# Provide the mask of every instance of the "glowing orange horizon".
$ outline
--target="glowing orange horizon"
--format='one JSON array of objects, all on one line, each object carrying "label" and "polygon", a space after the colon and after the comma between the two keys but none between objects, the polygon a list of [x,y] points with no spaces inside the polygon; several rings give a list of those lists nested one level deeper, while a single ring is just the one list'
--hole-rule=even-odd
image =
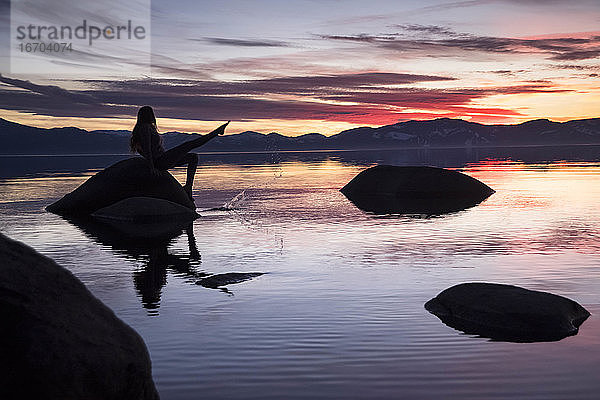
[{"label": "glowing orange horizon", "polygon": [[[404,118],[400,119],[366,119],[363,124],[359,121],[353,122],[318,120],[286,120],[232,121],[228,127],[226,134],[235,134],[247,131],[253,131],[264,133],[276,132],[288,136],[297,136],[310,133],[319,133],[329,136],[348,129],[366,126],[377,127],[410,120],[417,120],[422,121],[443,118],[461,119],[488,125],[503,125],[516,124],[547,117],[513,116],[509,118],[501,115],[467,115],[459,113],[415,113],[403,113]],[[10,121],[25,125],[43,128],[75,127],[87,130],[131,130],[135,122],[135,118],[65,118],[3,112],[0,116]],[[160,132],[176,131],[186,133],[204,133],[210,131],[219,125],[222,121],[203,121],[162,118],[158,117],[157,122]],[[577,119],[597,118],[597,114],[584,115],[579,118],[564,117],[546,118],[556,122],[564,122]]]}]

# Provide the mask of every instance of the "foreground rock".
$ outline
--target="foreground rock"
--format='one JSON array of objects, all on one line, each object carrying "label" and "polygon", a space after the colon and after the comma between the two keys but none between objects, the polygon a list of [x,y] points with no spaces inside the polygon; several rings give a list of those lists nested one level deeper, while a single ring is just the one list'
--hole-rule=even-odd
[{"label": "foreground rock", "polygon": [[589,317],[590,313],[574,301],[564,297],[544,292],[530,290],[510,285],[483,283],[464,283],[452,287],[443,291],[424,305],[427,310],[442,320],[446,325],[469,334],[474,334],[497,340],[519,342],[556,341],[578,333],[579,326]]},{"label": "foreground rock", "polygon": [[459,172],[440,168],[422,166],[412,167],[381,165],[364,170],[360,173],[341,189],[342,193],[360,209],[378,214],[425,214],[432,215],[458,211],[476,205],[494,193],[494,190],[478,180]]},{"label": "foreground rock", "polygon": [[116,163],[91,177],[79,187],[56,202],[48,206],[46,210],[57,214],[69,216],[78,216],[89,215],[104,207],[112,205],[122,200],[133,197],[147,197],[167,200],[195,210],[195,205],[178,181],[166,170],[157,175],[153,174],[147,161],[139,156]]},{"label": "foreground rock", "polygon": [[0,308],[3,319],[0,329],[2,362],[0,368],[0,399],[84,399],[88,400],[127,399],[159,399],[151,375],[151,364],[146,347],[141,337],[131,328],[116,317],[113,312],[91,294],[80,281],[65,269],[25,245],[11,240],[0,234]]}]

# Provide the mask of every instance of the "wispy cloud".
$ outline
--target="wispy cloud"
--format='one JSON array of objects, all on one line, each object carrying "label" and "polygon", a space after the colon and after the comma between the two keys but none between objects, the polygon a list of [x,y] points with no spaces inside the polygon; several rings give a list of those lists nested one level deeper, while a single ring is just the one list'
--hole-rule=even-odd
[{"label": "wispy cloud", "polygon": [[70,102],[87,104],[96,102],[94,98],[88,94],[70,91],[55,85],[41,85],[35,84],[27,80],[16,79],[5,77],[0,74],[0,82],[13,87],[28,90],[29,92],[53,98],[56,102],[65,100]]},{"label": "wispy cloud", "polygon": [[[538,8],[551,9],[564,6],[566,4],[564,0],[460,0],[462,1],[441,2],[435,4],[419,7],[411,8],[409,3],[401,7],[402,11],[373,14],[368,14],[331,20],[326,21],[326,25],[347,25],[378,21],[395,20],[408,17],[412,18],[425,15],[429,16],[438,13],[446,13],[450,11],[480,7],[492,7],[497,9],[507,5],[522,7],[523,9],[530,8]],[[568,6],[597,7],[597,0],[579,0],[576,2],[571,2]],[[472,10],[464,10],[466,14]]]},{"label": "wispy cloud", "polygon": [[[423,52],[430,56],[444,56],[456,54],[464,56],[464,52],[479,52],[501,54],[530,54],[534,52],[543,54],[547,58],[554,60],[582,60],[600,57],[600,36],[591,34],[587,37],[516,38],[487,36],[456,32],[446,27],[433,25],[397,25],[406,32],[379,34],[369,34],[361,33],[353,35],[319,35],[322,39],[374,45],[379,48],[401,52]],[[426,35],[424,37],[414,37],[415,32]]]},{"label": "wispy cloud", "polygon": [[573,70],[586,71],[600,71],[600,64],[592,65],[570,64],[551,64],[548,68],[559,69]]},{"label": "wispy cloud", "polygon": [[412,31],[421,34],[443,35],[454,36],[459,34],[453,30],[449,28],[437,25],[408,24],[396,24],[391,26],[407,31]]},{"label": "wispy cloud", "polygon": [[410,14],[416,14],[432,12],[448,11],[453,9],[470,7],[483,5],[492,3],[495,0],[464,0],[462,1],[446,2],[429,6],[426,6],[415,9]]},{"label": "wispy cloud", "polygon": [[[279,78],[240,82],[224,82],[178,79],[144,79],[120,81],[86,81],[92,88],[74,91],[57,90],[53,87],[2,77],[2,82],[25,90],[0,89],[3,100],[1,108],[64,117],[104,117],[134,115],[137,107],[146,104],[153,105],[161,117],[203,120],[267,120],[271,119],[292,120],[318,120],[375,124],[392,123],[409,115],[426,116],[462,116],[467,115],[520,116],[518,111],[496,107],[475,107],[472,101],[494,95],[530,93],[554,93],[567,91],[546,82],[500,87],[455,89],[427,89],[411,87],[412,83],[433,80],[451,80],[446,77],[383,73],[363,73],[332,76],[310,76]],[[414,114],[415,109],[421,110],[419,114]],[[56,101],[56,96],[60,96],[61,101]]]},{"label": "wispy cloud", "polygon": [[137,80],[117,81],[88,80],[84,82],[103,86],[112,90],[131,91],[146,90],[151,89],[161,93],[170,93],[180,95],[253,95],[262,96],[271,94],[286,95],[311,96],[356,90],[366,90],[379,89],[383,86],[390,85],[407,85],[422,82],[451,81],[456,78],[441,76],[372,72],[348,74],[296,76],[266,79],[259,79],[240,81],[229,81],[170,79]]},{"label": "wispy cloud", "polygon": [[292,45],[288,42],[272,40],[260,39],[262,40],[256,39],[253,40],[243,39],[221,38],[217,37],[204,37],[206,38],[198,39],[191,38],[187,40],[195,41],[199,41],[206,42],[211,44],[228,46],[241,47],[288,47]]},{"label": "wispy cloud", "polygon": [[556,60],[565,61],[573,61],[591,59],[595,58],[600,57],[600,48],[592,50],[580,50],[568,51],[556,54],[552,59]]}]

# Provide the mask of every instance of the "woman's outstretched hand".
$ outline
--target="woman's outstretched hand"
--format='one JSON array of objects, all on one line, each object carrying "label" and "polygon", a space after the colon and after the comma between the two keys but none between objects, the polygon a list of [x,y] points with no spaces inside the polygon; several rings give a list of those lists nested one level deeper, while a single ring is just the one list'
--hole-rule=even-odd
[{"label": "woman's outstretched hand", "polygon": [[225,129],[227,126],[231,121],[228,121],[228,122],[222,125],[210,133],[212,133],[218,135],[222,135],[225,133]]}]

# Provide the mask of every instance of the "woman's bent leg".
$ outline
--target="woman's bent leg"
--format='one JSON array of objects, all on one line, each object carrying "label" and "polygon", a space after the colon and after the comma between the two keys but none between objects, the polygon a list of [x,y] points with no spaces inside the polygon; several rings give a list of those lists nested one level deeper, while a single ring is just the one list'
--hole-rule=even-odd
[{"label": "woman's bent leg", "polygon": [[196,170],[198,162],[198,158],[197,154],[193,153],[187,153],[180,165],[187,164],[187,169],[186,182],[185,187],[189,187],[190,195]]},{"label": "woman's bent leg", "polygon": [[[191,143],[194,141],[190,141],[179,145],[165,152],[156,158],[154,160],[155,167],[158,169],[165,170],[173,168],[173,167],[182,165],[186,163],[186,156],[189,160],[189,158],[192,153],[188,153],[195,147]],[[196,160],[197,162],[197,155]]]},{"label": "woman's bent leg", "polygon": [[198,162],[198,156],[194,153],[185,153],[177,160],[174,159],[176,153],[171,153],[167,159],[163,157],[169,152],[165,152],[161,156],[154,160],[155,167],[162,170],[166,170],[178,166],[187,165],[186,181],[184,188],[190,197],[192,197],[192,192],[193,182]]}]

